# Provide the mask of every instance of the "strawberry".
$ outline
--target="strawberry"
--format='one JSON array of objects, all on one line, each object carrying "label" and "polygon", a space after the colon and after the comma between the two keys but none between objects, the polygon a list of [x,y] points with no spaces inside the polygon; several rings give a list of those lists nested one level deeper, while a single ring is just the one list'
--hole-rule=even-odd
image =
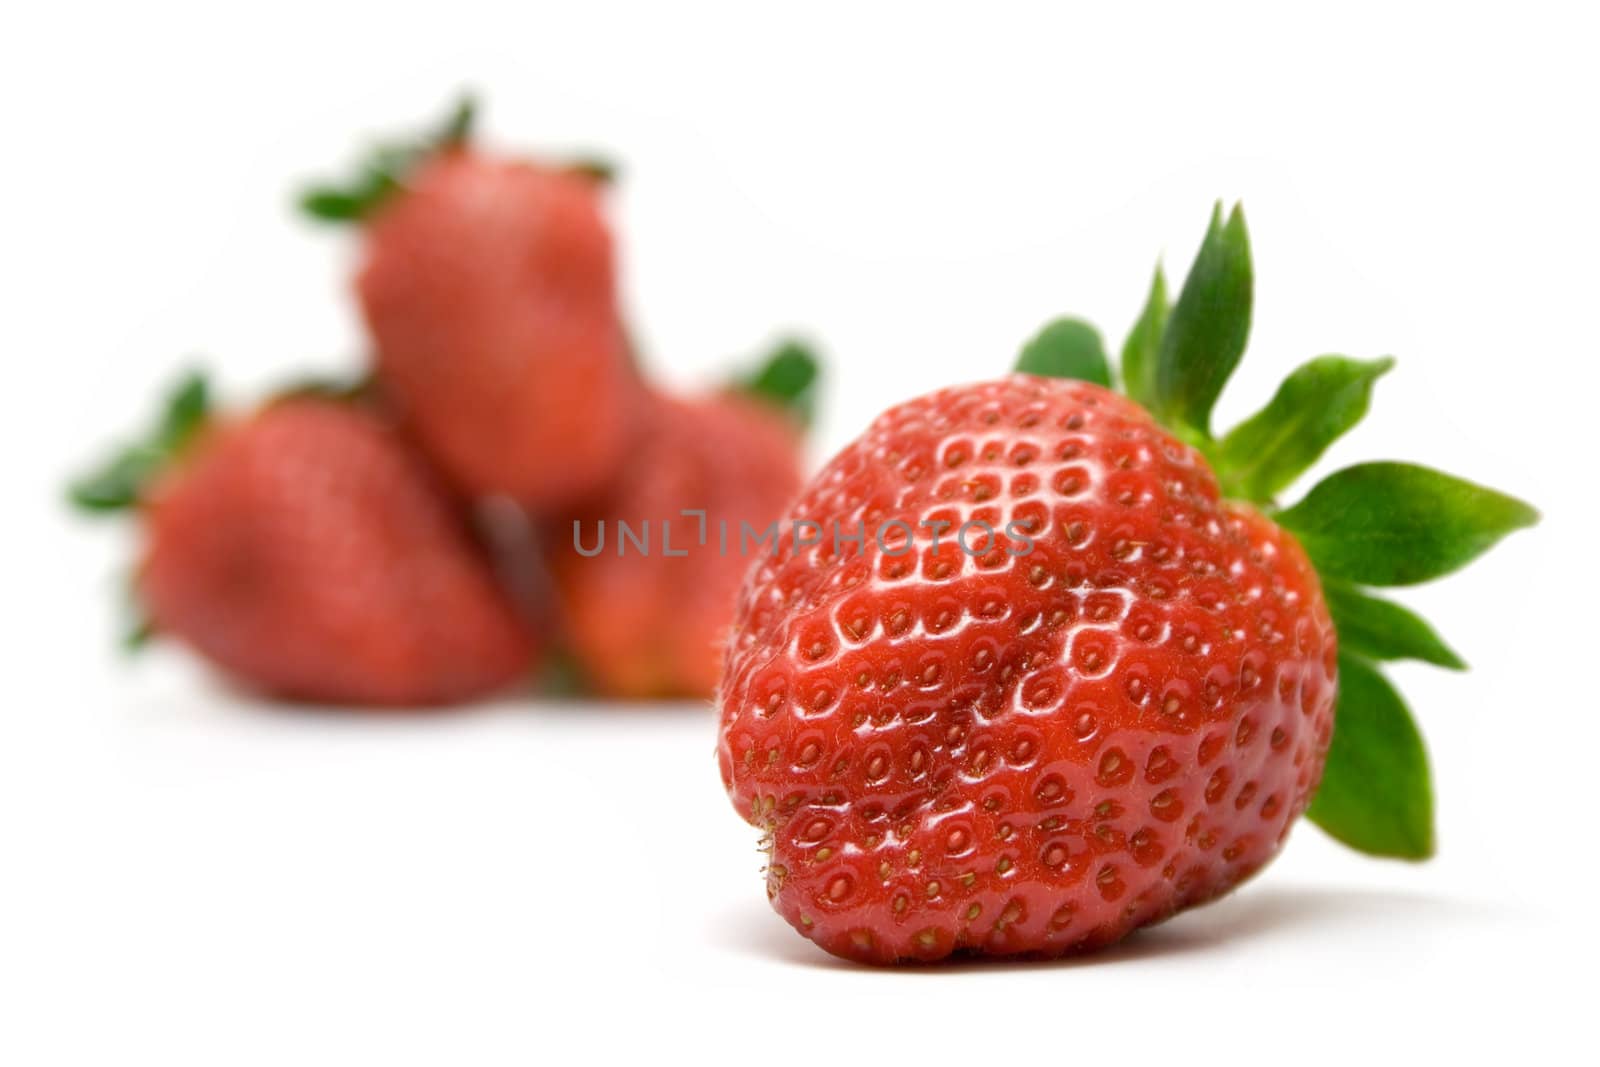
[{"label": "strawberry", "polygon": [[455,703],[503,688],[523,674],[534,656],[531,637],[497,589],[491,568],[431,472],[378,416],[342,401],[306,395],[288,397],[241,418],[215,420],[208,415],[204,380],[193,377],[178,391],[153,445],[134,448],[74,490],[76,502],[95,511],[138,507],[147,545],[136,578],[136,595],[155,632],[175,636],[240,682],[280,698],[334,704],[399,706]]},{"label": "strawberry", "polygon": [[[799,490],[801,479],[800,431],[816,373],[814,357],[792,341],[780,347],[763,369],[736,388],[692,400],[655,393],[649,400],[633,459],[601,498],[546,530],[547,558],[570,650],[585,681],[599,693],[621,698],[712,697],[720,670],[721,642],[732,615],[734,598],[749,561],[739,548],[743,523],[761,532],[777,518]],[[631,536],[655,537],[645,547],[624,539],[624,525]]]},{"label": "strawberry", "polygon": [[360,221],[364,228],[363,260],[355,286],[374,346],[379,385],[436,464],[462,492],[472,495],[505,494],[538,511],[567,506],[602,487],[621,465],[638,390],[617,313],[612,241],[599,204],[601,183],[584,168],[496,158],[468,145],[471,111],[457,114],[442,133],[408,149],[383,150],[351,190],[319,190],[306,197],[305,207],[318,217]]},{"label": "strawberry", "polygon": [[1373,854],[1421,858],[1433,850],[1432,800],[1421,737],[1378,661],[1409,656],[1455,667],[1461,663],[1423,620],[1364,587],[1418,583],[1456,569],[1537,515],[1520,501],[1433,470],[1399,463],[1361,464],[1330,475],[1290,508],[1274,499],[1365,411],[1373,383],[1391,363],[1324,357],[1299,368],[1261,412],[1222,437],[1211,434],[1210,410],[1246,345],[1253,277],[1242,214],[1218,211],[1177,302],[1170,305],[1161,275],[1122,355],[1125,396],[1115,392],[1098,333],[1077,319],[1052,322],[1022,353],[1019,375],[936,392],[889,409],[814,478],[790,513],[796,533],[751,571],[741,592],[720,690],[720,774],[738,811],[766,834],[768,895],[783,918],[829,952],[860,961],[936,960],[957,953],[1053,956],[1108,945],[1137,928],[1226,893],[1271,860],[1302,812],[1343,842]]}]

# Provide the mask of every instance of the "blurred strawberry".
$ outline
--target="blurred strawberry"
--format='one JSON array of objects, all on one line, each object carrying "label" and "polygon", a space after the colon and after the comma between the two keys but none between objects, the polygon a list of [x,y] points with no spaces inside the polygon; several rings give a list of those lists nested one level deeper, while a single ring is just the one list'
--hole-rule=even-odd
[{"label": "blurred strawberry", "polygon": [[322,703],[362,705],[427,705],[464,701],[507,686],[527,670],[534,655],[532,638],[497,589],[490,565],[429,470],[379,417],[348,402],[306,394],[287,397],[239,419],[212,419],[204,380],[196,375],[176,392],[158,432],[73,488],[73,502],[92,511],[139,508],[147,541],[135,591],[154,631],[176,637],[236,679],[278,697]]},{"label": "blurred strawberry", "polygon": [[355,285],[374,344],[379,384],[431,458],[459,489],[471,495],[507,494],[537,512],[570,505],[601,488],[621,464],[640,392],[617,316],[612,240],[599,205],[601,184],[593,167],[497,159],[467,145],[472,113],[465,104],[437,135],[404,147],[380,149],[348,188],[315,190],[302,201],[306,211],[324,220],[358,221],[365,227],[363,262]]},{"label": "blurred strawberry", "polygon": [[735,593],[753,555],[771,548],[753,541],[775,521],[801,486],[801,440],[816,376],[816,361],[804,347],[788,342],[754,375],[725,391],[694,399],[652,394],[630,462],[604,496],[546,531],[547,557],[570,647],[584,681],[604,695],[628,698],[711,697],[719,677],[722,640],[733,613]]}]

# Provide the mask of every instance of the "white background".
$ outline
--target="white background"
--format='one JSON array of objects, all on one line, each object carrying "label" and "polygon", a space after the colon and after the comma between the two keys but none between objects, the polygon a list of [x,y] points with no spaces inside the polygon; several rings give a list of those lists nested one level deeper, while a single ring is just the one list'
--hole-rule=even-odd
[{"label": "white background", "polygon": [[[34,5],[8,13],[0,39],[0,352],[4,352],[5,696],[0,698],[0,1059],[10,1063],[573,1062],[625,1047],[646,1058],[685,1048],[696,1062],[1334,1060],[1473,1051],[1529,1058],[1575,1040],[1593,996],[1597,699],[1593,561],[1597,202],[1595,28],[1573,8],[1290,8],[1174,10],[1107,4],[1047,17],[1006,7],[735,6],[455,3]],[[1216,196],[1245,199],[1259,274],[1252,352],[1218,411],[1222,425],[1253,409],[1292,366],[1315,353],[1399,356],[1366,425],[1321,466],[1383,456],[1431,462],[1527,497],[1546,515],[1463,577],[1410,594],[1474,665],[1470,675],[1397,667],[1436,756],[1441,856],[1423,867],[1367,861],[1302,826],[1277,864],[1238,894],[1081,963],[881,972],[839,966],[790,932],[764,902],[755,839],[720,794],[708,709],[505,706],[408,722],[276,710],[228,694],[170,650],[129,665],[110,651],[120,536],[71,523],[59,504],[63,476],[147,413],[160,384],[198,352],[212,357],[233,396],[359,354],[345,240],[298,223],[287,206],[297,179],[339,170],[364,134],[416,126],[463,83],[482,89],[492,138],[536,150],[605,149],[625,167],[613,206],[625,261],[626,304],[655,367],[687,387],[789,326],[804,327],[832,358],[818,459],[905,395],[998,372],[1041,320],[1068,309],[1097,319],[1119,343],[1159,252],[1181,274]]]}]

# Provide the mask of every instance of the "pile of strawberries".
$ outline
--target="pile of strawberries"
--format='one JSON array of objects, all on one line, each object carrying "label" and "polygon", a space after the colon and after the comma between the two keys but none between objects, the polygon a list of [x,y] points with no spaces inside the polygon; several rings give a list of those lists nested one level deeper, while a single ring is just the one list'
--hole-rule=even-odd
[{"label": "pile of strawberries", "polygon": [[[617,314],[612,241],[602,218],[599,169],[496,159],[468,145],[469,108],[431,137],[377,153],[352,182],[305,198],[316,217],[359,225],[365,254],[355,286],[373,344],[371,378],[348,388],[302,387],[245,414],[212,416],[203,379],[185,381],[150,436],[74,489],[84,507],[140,509],[148,536],[135,587],[152,628],[181,639],[236,678],[283,698],[356,705],[445,705],[508,687],[561,647],[593,691],[622,697],[711,696],[718,702],[718,769],[735,808],[762,834],[767,892],[777,912],[826,951],[865,962],[932,961],[959,954],[1053,956],[1095,948],[1232,889],[1273,859],[1302,813],[1343,843],[1370,854],[1421,860],[1434,850],[1432,779],[1421,735],[1383,664],[1407,658],[1459,670],[1465,664],[1425,620],[1375,590],[1444,577],[1538,517],[1530,506],[1496,491],[1417,464],[1374,461],[1336,470],[1286,506],[1279,499],[1360,418],[1392,360],[1320,356],[1298,367],[1255,415],[1221,433],[1211,411],[1246,349],[1255,274],[1242,212],[1217,213],[1176,298],[1159,270],[1114,369],[1097,330],[1077,318],[1052,321],[1022,350],[1013,373],[896,404],[802,487],[797,447],[817,371],[811,355],[791,342],[725,391],[691,399],[666,395],[641,376]],[[777,524],[769,548],[747,558],[742,534]]]},{"label": "pile of strawberries", "polygon": [[501,158],[471,144],[473,105],[468,99],[430,135],[375,150],[350,181],[307,192],[301,206],[315,218],[358,227],[362,251],[354,288],[370,338],[370,374],[359,382],[300,386],[243,412],[213,412],[202,376],[182,381],[150,434],[73,487],[74,502],[92,511],[138,510],[146,546],[134,580],[141,632],[176,638],[249,688],[289,700],[360,706],[444,705],[469,700],[569,670],[593,693],[630,698],[711,696],[721,643],[745,561],[713,544],[621,546],[594,555],[578,551],[578,533],[626,524],[635,534],[696,509],[713,521],[769,525],[800,486],[801,438],[817,373],[807,349],[788,341],[764,364],[704,397],[670,396],[641,373],[618,312],[615,248],[602,208],[608,176],[601,167]]}]

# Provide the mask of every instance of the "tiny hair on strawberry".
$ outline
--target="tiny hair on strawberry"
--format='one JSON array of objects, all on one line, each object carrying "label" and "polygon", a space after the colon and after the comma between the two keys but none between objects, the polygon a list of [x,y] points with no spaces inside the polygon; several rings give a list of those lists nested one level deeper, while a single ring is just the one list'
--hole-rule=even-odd
[{"label": "tiny hair on strawberry", "polygon": [[1539,515],[1524,502],[1456,476],[1407,462],[1358,462],[1298,491],[1296,481],[1363,416],[1392,359],[1321,355],[1296,368],[1260,410],[1224,433],[1213,429],[1212,410],[1245,350],[1251,320],[1254,270],[1242,210],[1218,205],[1191,269],[1174,298],[1159,267],[1114,368],[1098,330],[1079,318],[1056,319],[1030,339],[1010,376],[941,390],[889,408],[808,483],[784,521],[833,531],[832,537],[786,539],[752,565],[741,591],[718,694],[720,776],[738,813],[762,832],[767,895],[781,916],[826,951],[860,962],[934,961],[960,955],[1054,957],[1110,946],[1135,930],[1227,893],[1272,860],[1302,813],[1339,842],[1371,855],[1421,861],[1435,851],[1434,800],[1424,740],[1384,665],[1406,659],[1462,670],[1464,661],[1426,620],[1379,590],[1430,581],[1458,570]]}]

